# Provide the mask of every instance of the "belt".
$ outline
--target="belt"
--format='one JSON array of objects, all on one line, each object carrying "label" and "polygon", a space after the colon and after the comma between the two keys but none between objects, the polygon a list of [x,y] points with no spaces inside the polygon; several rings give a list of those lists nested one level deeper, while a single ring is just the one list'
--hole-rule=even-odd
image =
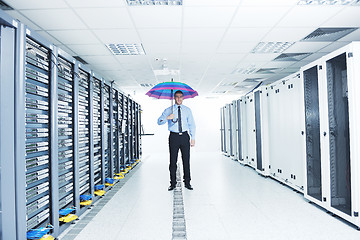
[{"label": "belt", "polygon": [[170,132],[171,135],[180,135],[180,136],[184,134],[187,134],[187,131],[179,133],[175,132]]}]

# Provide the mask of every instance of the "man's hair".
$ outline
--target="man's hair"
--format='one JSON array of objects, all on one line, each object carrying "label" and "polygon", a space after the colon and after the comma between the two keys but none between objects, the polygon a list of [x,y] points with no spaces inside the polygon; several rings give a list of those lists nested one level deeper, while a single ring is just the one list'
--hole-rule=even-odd
[{"label": "man's hair", "polygon": [[178,90],[174,93],[174,97],[176,94],[182,94],[183,96],[183,92],[180,90]]}]

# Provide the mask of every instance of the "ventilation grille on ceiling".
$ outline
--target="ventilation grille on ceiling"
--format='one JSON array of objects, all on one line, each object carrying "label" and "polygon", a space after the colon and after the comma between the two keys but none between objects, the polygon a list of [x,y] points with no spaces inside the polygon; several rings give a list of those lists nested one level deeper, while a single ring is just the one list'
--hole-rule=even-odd
[{"label": "ventilation grille on ceiling", "polygon": [[183,5],[182,0],[127,0],[128,5],[130,6],[134,6],[151,5],[168,5],[172,6],[177,5]]},{"label": "ventilation grille on ceiling", "polygon": [[282,52],[291,46],[295,42],[261,42],[250,52],[255,53],[280,53]]},{"label": "ventilation grille on ceiling", "polygon": [[359,28],[318,28],[300,41],[308,41],[312,42],[323,41],[335,41],[345,36]]},{"label": "ventilation grille on ceiling", "polygon": [[257,83],[261,81],[263,79],[261,78],[248,78],[244,80],[243,79],[243,83]]},{"label": "ventilation grille on ceiling", "polygon": [[15,10],[13,8],[8,5],[4,2],[0,0],[0,9],[5,10]]},{"label": "ventilation grille on ceiling", "polygon": [[360,0],[300,0],[298,3],[298,5],[360,5]]},{"label": "ventilation grille on ceiling", "polygon": [[115,55],[145,55],[145,52],[143,48],[142,44],[106,44],[107,48]]},{"label": "ventilation grille on ceiling", "polygon": [[238,68],[233,71],[232,74],[253,74],[257,69],[253,63],[252,65],[251,65],[246,68]]},{"label": "ventilation grille on ceiling", "polygon": [[81,63],[84,64],[88,64],[85,60],[78,56],[72,56]]},{"label": "ventilation grille on ceiling", "polygon": [[279,68],[261,68],[263,69],[259,69],[256,73],[261,74],[274,74],[280,70],[282,69]]},{"label": "ventilation grille on ceiling", "polygon": [[311,53],[283,53],[274,59],[274,61],[299,61],[311,55]]},{"label": "ventilation grille on ceiling", "polygon": [[143,83],[139,85],[142,87],[146,87],[146,88],[155,86],[155,84],[154,84]]}]

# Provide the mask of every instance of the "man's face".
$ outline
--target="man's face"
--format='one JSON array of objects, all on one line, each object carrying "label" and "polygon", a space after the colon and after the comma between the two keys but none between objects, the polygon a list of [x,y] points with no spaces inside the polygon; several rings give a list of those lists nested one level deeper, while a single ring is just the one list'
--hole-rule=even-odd
[{"label": "man's face", "polygon": [[175,102],[177,105],[181,105],[183,101],[183,94],[179,93],[176,93],[174,97],[175,98]]}]

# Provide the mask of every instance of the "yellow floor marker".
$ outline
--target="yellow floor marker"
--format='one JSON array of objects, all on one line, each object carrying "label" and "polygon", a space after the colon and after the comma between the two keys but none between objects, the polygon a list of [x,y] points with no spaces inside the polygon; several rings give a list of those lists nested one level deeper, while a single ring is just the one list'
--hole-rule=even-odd
[{"label": "yellow floor marker", "polygon": [[115,183],[111,184],[109,183],[105,183],[105,186],[114,186]]},{"label": "yellow floor marker", "polygon": [[80,202],[80,205],[83,206],[87,206],[92,204],[92,200],[86,200],[88,201],[84,201]]},{"label": "yellow floor marker", "polygon": [[55,238],[53,236],[49,235],[45,235],[39,240],[54,240]]}]

